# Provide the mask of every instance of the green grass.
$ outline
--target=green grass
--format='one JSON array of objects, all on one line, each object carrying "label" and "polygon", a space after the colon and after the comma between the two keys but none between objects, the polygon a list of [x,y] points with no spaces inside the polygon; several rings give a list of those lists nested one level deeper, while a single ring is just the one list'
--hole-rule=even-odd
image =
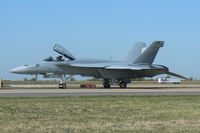
[{"label": "green grass", "polygon": [[200,128],[200,96],[99,96],[97,97],[62,97],[40,98],[0,98],[0,132],[39,132],[59,132],[81,132],[85,133],[92,132],[111,132],[115,133],[122,132],[139,132],[137,133],[150,132],[199,132]]}]

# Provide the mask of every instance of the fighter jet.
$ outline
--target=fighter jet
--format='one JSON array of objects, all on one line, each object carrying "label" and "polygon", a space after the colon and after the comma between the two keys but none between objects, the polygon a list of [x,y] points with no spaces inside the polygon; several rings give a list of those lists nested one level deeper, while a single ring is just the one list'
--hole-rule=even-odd
[{"label": "fighter jet", "polygon": [[66,76],[79,75],[89,77],[102,78],[104,82],[103,83],[104,88],[110,88],[114,84],[118,84],[122,88],[126,88],[128,83],[130,83],[132,78],[149,77],[153,77],[162,74],[166,74],[181,78],[186,80],[186,78],[178,74],[170,72],[168,67],[161,65],[157,65],[153,64],[155,58],[160,48],[164,46],[164,41],[154,41],[145,51],[144,48],[146,47],[145,43],[140,42],[135,44],[128,54],[124,61],[101,60],[93,59],[78,59],[74,56],[71,53],[61,46],[56,44],[53,49],[55,51],[60,54],[55,60],[51,57],[45,59],[40,63],[29,65],[22,66],[15,68],[10,71],[12,73],[20,74],[39,75],[43,75],[44,78],[60,78],[59,88],[66,88],[65,80],[67,79]]}]

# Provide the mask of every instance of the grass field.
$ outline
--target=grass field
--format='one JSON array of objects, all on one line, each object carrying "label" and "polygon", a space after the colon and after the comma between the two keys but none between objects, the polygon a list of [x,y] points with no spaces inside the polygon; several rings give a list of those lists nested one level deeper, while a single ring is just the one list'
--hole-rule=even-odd
[{"label": "grass field", "polygon": [[115,133],[122,132],[136,132],[140,133],[145,132],[200,132],[200,96],[99,96],[97,97],[62,97],[40,98],[0,98],[0,132],[39,132],[78,132],[86,133],[91,132],[111,132]]}]

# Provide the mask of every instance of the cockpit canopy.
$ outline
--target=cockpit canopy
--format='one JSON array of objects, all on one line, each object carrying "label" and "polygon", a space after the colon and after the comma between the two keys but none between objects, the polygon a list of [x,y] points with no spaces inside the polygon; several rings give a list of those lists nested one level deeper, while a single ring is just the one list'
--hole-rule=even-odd
[{"label": "cockpit canopy", "polygon": [[66,58],[68,58],[70,60],[75,60],[76,59],[71,53],[61,46],[57,44],[55,44],[53,50],[60,54],[63,55],[62,56],[61,56],[56,57],[55,61],[53,58],[53,57],[50,56],[50,57],[44,59],[43,61],[49,61],[47,62],[56,61],[64,61],[63,57],[61,57],[64,56]]},{"label": "cockpit canopy", "polygon": [[76,58],[67,50],[61,46],[57,44],[55,44],[54,47],[54,49],[52,49],[62,55],[71,60],[75,60]]}]

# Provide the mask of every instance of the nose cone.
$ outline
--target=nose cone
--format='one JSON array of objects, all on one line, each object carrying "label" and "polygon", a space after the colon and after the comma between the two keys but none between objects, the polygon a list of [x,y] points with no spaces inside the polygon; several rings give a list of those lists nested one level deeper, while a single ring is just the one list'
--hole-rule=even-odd
[{"label": "nose cone", "polygon": [[21,74],[25,74],[27,70],[26,66],[22,66],[15,68],[9,71],[12,73]]}]

